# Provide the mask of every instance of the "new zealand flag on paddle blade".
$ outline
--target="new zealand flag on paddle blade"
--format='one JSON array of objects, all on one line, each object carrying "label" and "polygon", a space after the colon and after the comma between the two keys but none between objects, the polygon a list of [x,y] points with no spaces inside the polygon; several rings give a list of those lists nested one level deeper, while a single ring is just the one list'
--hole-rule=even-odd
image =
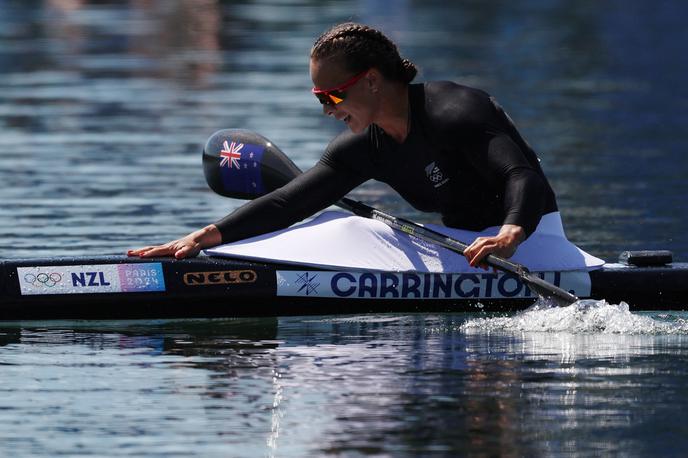
[{"label": "new zealand flag on paddle blade", "polygon": [[222,143],[219,155],[219,160],[220,174],[224,189],[236,193],[244,193],[250,196],[264,193],[260,166],[264,150],[264,146],[242,143],[228,138]]}]

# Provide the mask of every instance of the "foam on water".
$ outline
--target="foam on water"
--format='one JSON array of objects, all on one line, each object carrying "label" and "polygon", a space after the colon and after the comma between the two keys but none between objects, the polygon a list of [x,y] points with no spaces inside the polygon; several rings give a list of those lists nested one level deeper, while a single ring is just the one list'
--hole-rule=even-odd
[{"label": "foam on water", "polygon": [[614,334],[637,335],[688,334],[688,320],[670,315],[665,315],[653,317],[632,313],[627,303],[611,304],[603,300],[581,300],[569,306],[559,307],[539,301],[528,309],[512,316],[470,319],[461,325],[461,330],[469,333],[512,332],[564,332],[576,334]]}]

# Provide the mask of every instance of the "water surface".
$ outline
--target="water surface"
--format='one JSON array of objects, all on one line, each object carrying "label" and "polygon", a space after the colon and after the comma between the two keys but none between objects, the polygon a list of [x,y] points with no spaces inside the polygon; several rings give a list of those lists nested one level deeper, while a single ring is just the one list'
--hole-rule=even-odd
[{"label": "water surface", "polygon": [[491,455],[519,456],[620,454],[626,456],[679,456],[687,445],[684,412],[688,404],[686,381],[688,362],[688,315],[635,316],[634,323],[611,329],[602,328],[594,315],[603,313],[621,323],[630,315],[620,307],[599,304],[528,313],[538,321],[539,330],[525,329],[523,317],[495,318],[465,314],[357,316],[127,322],[33,323],[3,324],[0,358],[4,380],[0,397],[0,451],[52,456],[58,453],[70,454],[240,456],[320,456],[328,454],[392,456],[444,455],[448,456]]}]

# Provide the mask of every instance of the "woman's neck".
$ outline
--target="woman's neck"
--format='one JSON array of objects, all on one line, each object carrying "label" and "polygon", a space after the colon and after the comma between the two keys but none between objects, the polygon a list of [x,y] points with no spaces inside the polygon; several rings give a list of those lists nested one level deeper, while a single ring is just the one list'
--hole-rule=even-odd
[{"label": "woman's neck", "polygon": [[409,86],[406,84],[395,84],[389,86],[385,93],[381,94],[382,101],[378,116],[376,116],[375,122],[384,132],[398,143],[403,143],[408,135],[410,128],[410,117]]}]

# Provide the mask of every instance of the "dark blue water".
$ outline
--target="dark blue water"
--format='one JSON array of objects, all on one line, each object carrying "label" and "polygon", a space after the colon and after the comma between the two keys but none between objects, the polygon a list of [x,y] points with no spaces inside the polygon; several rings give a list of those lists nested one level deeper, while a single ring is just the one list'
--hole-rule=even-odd
[{"label": "dark blue water", "polygon": [[[304,169],[312,165],[342,126],[325,118],[309,91],[308,54],[314,38],[333,23],[353,19],[382,27],[421,68],[420,80],[450,79],[483,88],[497,97],[538,153],[557,195],[569,239],[594,254],[610,260],[626,249],[671,249],[679,260],[688,261],[687,204],[688,89],[685,85],[688,5],[672,1],[463,1],[256,1],[176,0],[149,2],[58,0],[32,1],[7,0],[0,8],[0,257],[108,254],[176,238],[217,219],[241,204],[213,195],[204,184],[199,153],[207,137],[219,128],[244,127],[269,137]],[[630,314],[622,307],[597,304],[482,321],[479,315],[321,317],[157,322],[5,323],[0,328],[0,451],[3,455],[316,456],[327,454],[402,456],[429,455],[681,455],[686,446],[686,317],[682,314]],[[418,214],[382,185],[366,184],[354,195],[402,216],[435,223],[435,216]]]},{"label": "dark blue water", "polygon": [[5,456],[107,455],[204,456],[530,456],[682,456],[686,446],[685,410],[688,374],[688,315],[661,316],[633,315],[614,306],[596,306],[591,310],[575,309],[492,320],[466,315],[404,315],[181,321],[29,323],[1,326],[0,448]]}]

